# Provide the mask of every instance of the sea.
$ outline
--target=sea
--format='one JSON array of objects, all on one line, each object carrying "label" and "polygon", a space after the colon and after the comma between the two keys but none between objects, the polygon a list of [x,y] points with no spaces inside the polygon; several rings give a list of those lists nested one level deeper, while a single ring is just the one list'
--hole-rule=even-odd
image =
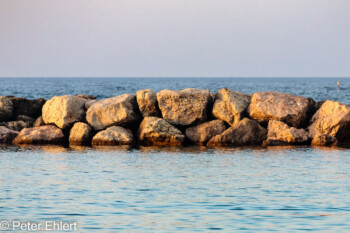
[{"label": "sea", "polygon": [[[214,149],[199,146],[175,147],[131,147],[127,146],[105,147],[13,146],[0,146],[0,231],[23,232],[232,232],[350,232],[350,149],[342,148],[312,147],[303,146],[222,148]],[[278,91],[313,98],[316,102],[328,99],[350,104],[350,79],[336,78],[0,78],[0,96],[21,96],[31,99],[42,97],[48,99],[55,95],[76,94],[89,94],[101,99],[128,93],[134,94],[138,90],[149,88],[154,90],[195,88],[208,89],[213,93],[224,87],[250,94],[260,91]]]}]

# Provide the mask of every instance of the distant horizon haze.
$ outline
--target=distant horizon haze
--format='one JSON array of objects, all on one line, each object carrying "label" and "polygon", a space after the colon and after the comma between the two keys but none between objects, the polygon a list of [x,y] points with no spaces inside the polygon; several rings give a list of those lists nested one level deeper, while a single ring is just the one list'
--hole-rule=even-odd
[{"label": "distant horizon haze", "polygon": [[217,0],[179,0],[175,1],[153,0],[59,0],[0,0],[0,77],[7,78],[17,77],[34,78],[129,78],[211,78],[215,77],[226,78],[282,78],[350,78],[350,0]]}]

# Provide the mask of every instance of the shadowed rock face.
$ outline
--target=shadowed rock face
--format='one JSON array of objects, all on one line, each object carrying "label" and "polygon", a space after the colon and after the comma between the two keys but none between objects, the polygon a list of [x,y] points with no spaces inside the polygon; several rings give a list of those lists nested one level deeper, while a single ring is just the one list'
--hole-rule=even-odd
[{"label": "shadowed rock face", "polygon": [[338,102],[327,100],[322,105],[313,117],[311,121],[312,123],[308,128],[311,136],[313,137],[317,134],[324,134],[335,137],[340,140],[344,140],[350,138],[350,106]]},{"label": "shadowed rock face", "polygon": [[208,141],[213,137],[224,132],[226,130],[226,126],[222,120],[215,120],[207,122],[206,122],[196,126],[191,127],[186,129],[185,133],[188,138],[193,142],[197,144],[204,144]]},{"label": "shadowed rock face", "polygon": [[145,145],[156,145],[160,146],[163,145],[180,146],[183,144],[185,137],[181,132],[181,131],[176,128],[165,120],[161,118],[153,117],[145,117],[141,123],[138,132],[138,138],[141,143]]},{"label": "shadowed rock face", "polygon": [[217,92],[213,109],[213,114],[215,117],[224,121],[231,125],[233,125],[238,122],[244,117],[246,116],[247,112],[250,102],[250,96],[244,94],[239,92],[235,92],[227,88],[223,88]]},{"label": "shadowed rock face", "polygon": [[64,96],[56,96],[46,102],[43,107],[42,112],[43,121],[47,124],[54,124],[58,127],[62,129],[69,128],[73,123],[84,120],[85,114],[85,110],[84,105],[87,99],[85,99],[70,95],[66,95]]},{"label": "shadowed rock face", "polygon": [[92,128],[87,124],[82,122],[79,122],[75,123],[70,131],[69,140],[69,144],[76,145],[88,145],[90,144],[93,132]]},{"label": "shadowed rock face", "polygon": [[207,144],[209,146],[240,146],[257,145],[261,145],[264,140],[266,140],[267,134],[267,130],[260,125],[256,121],[248,119],[249,118],[245,118],[233,126],[229,128],[221,134],[213,137]]},{"label": "shadowed rock face", "polygon": [[6,121],[11,119],[13,116],[13,104],[11,100],[7,97],[4,96],[0,96],[0,122]]},{"label": "shadowed rock face", "polygon": [[302,127],[306,122],[308,113],[309,113],[311,108],[313,108],[311,99],[306,98],[283,93],[273,92],[259,92],[253,94],[249,108],[249,117],[261,123],[267,124],[269,120],[278,120],[286,123],[291,126],[296,127]]},{"label": "shadowed rock face", "polygon": [[87,122],[96,130],[102,130],[108,127],[115,125],[126,125],[137,121],[141,118],[137,109],[136,96],[128,94],[118,96],[99,101],[93,104],[88,110],[86,116]]},{"label": "shadowed rock face", "polygon": [[14,110],[14,115],[16,116],[20,115],[24,115],[36,118],[37,117],[41,115],[42,115],[42,108],[46,101],[45,99],[41,98],[33,100],[29,100],[23,97],[9,97],[11,100],[13,104]]},{"label": "shadowed rock face", "polygon": [[313,139],[311,143],[311,145],[316,146],[337,146],[338,144],[338,140],[333,136],[328,135],[324,134],[316,134]]},{"label": "shadowed rock face", "polygon": [[10,144],[14,138],[18,135],[18,132],[13,130],[11,130],[3,126],[0,126],[0,144]]},{"label": "shadowed rock face", "polygon": [[203,122],[207,119],[207,111],[208,105],[211,101],[209,90],[203,90],[190,88],[183,90],[179,91],[167,90],[163,90],[157,93],[157,98],[160,110],[161,110],[162,116],[165,120],[172,124],[180,126],[188,126],[196,123]]},{"label": "shadowed rock face", "polygon": [[20,131],[24,128],[27,128],[31,126],[27,123],[23,121],[9,121],[11,122],[6,122],[4,125],[8,128],[15,131]]},{"label": "shadowed rock face", "polygon": [[38,127],[30,128],[26,128],[21,131],[13,141],[13,144],[63,144],[65,138],[63,133],[61,129],[56,127],[57,126],[50,125],[47,125]]},{"label": "shadowed rock face", "polygon": [[298,144],[304,144],[308,142],[309,140],[308,132],[303,129],[298,129],[294,127],[291,127],[284,123],[280,121],[274,120],[270,120],[268,126],[268,132],[267,139],[264,143],[264,145],[277,145]]},{"label": "shadowed rock face", "polygon": [[94,136],[92,140],[92,145],[100,146],[125,145],[129,145],[133,143],[133,135],[131,131],[127,129],[123,128],[119,126],[113,126],[105,130],[101,131]]},{"label": "shadowed rock face", "polygon": [[138,105],[138,106],[143,117],[149,117],[153,116],[158,117],[160,116],[160,112],[158,108],[158,105],[156,93],[153,90],[149,89],[144,89],[146,90],[141,90],[136,92],[136,97]]}]

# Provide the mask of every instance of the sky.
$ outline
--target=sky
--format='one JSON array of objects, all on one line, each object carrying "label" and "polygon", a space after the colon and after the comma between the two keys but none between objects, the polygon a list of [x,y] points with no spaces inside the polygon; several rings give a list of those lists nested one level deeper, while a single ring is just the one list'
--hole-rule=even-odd
[{"label": "sky", "polygon": [[350,77],[350,0],[0,0],[0,77]]}]

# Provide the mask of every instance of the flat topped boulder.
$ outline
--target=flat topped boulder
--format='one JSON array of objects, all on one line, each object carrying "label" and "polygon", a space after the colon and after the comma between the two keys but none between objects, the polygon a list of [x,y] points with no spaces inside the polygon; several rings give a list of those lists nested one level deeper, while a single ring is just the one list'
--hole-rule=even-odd
[{"label": "flat topped boulder", "polygon": [[42,112],[42,117],[45,124],[54,124],[58,127],[62,129],[67,128],[74,124],[75,122],[82,121],[85,116],[85,109],[84,105],[86,101],[85,99],[70,95],[63,96],[56,96],[46,102],[43,107]]},{"label": "flat topped boulder", "polygon": [[276,92],[259,92],[253,94],[249,108],[249,114],[251,118],[261,123],[267,124],[269,120],[278,120],[286,123],[291,126],[299,128],[305,125],[309,113],[314,107],[314,103],[311,99],[303,97],[287,94]]},{"label": "flat topped boulder", "polygon": [[141,143],[145,145],[154,145],[161,146],[163,145],[180,146],[183,144],[185,137],[178,129],[165,120],[161,118],[153,117],[144,118],[139,127],[138,134],[138,138]]},{"label": "flat topped boulder", "polygon": [[277,145],[298,144],[304,144],[308,142],[309,141],[309,137],[308,132],[303,129],[298,129],[294,127],[289,126],[283,122],[275,120],[270,120],[268,126],[268,132],[267,139],[264,144],[265,145]]},{"label": "flat topped boulder", "polygon": [[13,141],[13,144],[63,144],[65,138],[62,130],[52,125],[46,125],[44,126],[37,127],[31,128],[26,128],[21,131]]},{"label": "flat topped boulder", "polygon": [[0,144],[10,144],[14,138],[18,135],[18,132],[13,130],[11,130],[3,126],[0,126]]},{"label": "flat topped boulder", "polygon": [[344,140],[350,138],[350,106],[338,102],[327,100],[321,106],[314,116],[313,115],[311,122],[313,123],[309,127],[309,131],[311,136],[313,137],[317,134],[321,135],[323,134],[327,135],[332,136],[340,140]]},{"label": "flat topped boulder", "polygon": [[92,128],[87,124],[82,122],[76,122],[70,131],[69,138],[69,144],[74,145],[89,145],[91,142],[91,140],[93,132]]},{"label": "flat topped boulder", "polygon": [[140,111],[143,116],[144,117],[148,117],[153,116],[158,117],[160,116],[160,112],[158,106],[157,98],[156,94],[153,90],[149,89],[144,89],[146,90],[141,90],[136,92],[136,97],[137,101]]},{"label": "flat topped boulder", "polygon": [[103,146],[124,145],[129,145],[133,143],[133,135],[131,131],[131,130],[118,126],[114,126],[110,127],[105,130],[101,131],[94,136],[92,140],[92,145],[97,146]]},{"label": "flat topped boulder", "polygon": [[235,92],[227,88],[223,88],[217,92],[213,108],[213,114],[215,117],[224,121],[231,125],[233,125],[238,122],[247,115],[247,110],[249,106],[250,102],[250,96],[244,94],[240,92]]},{"label": "flat topped boulder", "polygon": [[119,96],[118,96],[98,101],[89,107],[86,116],[87,122],[96,130],[102,130],[108,127],[116,125],[121,126],[138,121],[141,118],[137,109],[136,96],[129,94],[124,94]]},{"label": "flat topped boulder", "polygon": [[162,114],[162,117],[167,121],[172,124],[182,126],[186,126],[191,125],[197,123],[204,122],[207,118],[207,112],[208,106],[211,101],[210,93],[209,90],[203,90],[191,88],[183,90],[178,91],[170,90],[163,90],[157,93],[158,104]]},{"label": "flat topped boulder", "polygon": [[260,125],[260,124],[253,120],[245,118],[233,126],[229,128],[221,134],[213,137],[207,144],[207,146],[242,146],[261,145],[264,140],[266,140],[267,134],[267,130]]},{"label": "flat topped boulder", "polygon": [[13,116],[13,110],[14,112],[13,105],[13,104],[10,98],[4,96],[0,96],[0,122],[6,121],[10,120]]},{"label": "flat topped boulder", "polygon": [[222,120],[211,120],[213,121],[206,122],[199,125],[187,128],[185,132],[186,136],[193,142],[197,144],[204,144],[208,141],[213,137],[224,132],[226,130],[226,126]]}]

